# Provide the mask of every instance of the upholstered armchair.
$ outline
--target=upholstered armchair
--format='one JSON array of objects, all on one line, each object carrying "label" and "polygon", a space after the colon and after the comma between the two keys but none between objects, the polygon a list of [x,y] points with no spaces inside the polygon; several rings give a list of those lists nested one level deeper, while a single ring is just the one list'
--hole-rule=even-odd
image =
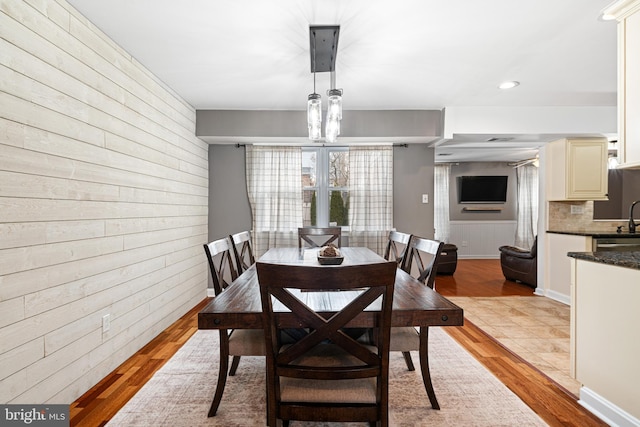
[{"label": "upholstered armchair", "polygon": [[513,246],[503,246],[499,247],[501,263],[501,268],[506,279],[520,282],[535,288],[537,285],[537,235],[530,250],[527,250]]}]

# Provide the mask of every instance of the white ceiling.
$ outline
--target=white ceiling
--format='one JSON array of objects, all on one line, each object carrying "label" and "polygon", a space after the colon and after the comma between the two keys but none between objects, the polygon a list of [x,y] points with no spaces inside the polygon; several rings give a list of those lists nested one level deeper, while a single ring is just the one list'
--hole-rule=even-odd
[{"label": "white ceiling", "polygon": [[[67,0],[77,9],[196,109],[305,110],[307,96],[313,89],[309,50],[309,25],[341,25],[336,68],[337,87],[344,89],[344,108],[348,110],[435,109],[454,107],[611,107],[616,105],[616,24],[598,19],[610,0],[439,0],[236,0]],[[448,161],[486,160],[509,161],[530,157],[551,136],[536,134],[515,134],[496,148],[485,140],[493,136],[506,137],[484,130],[450,137],[437,147],[436,153],[449,147]],[[324,94],[329,87],[329,72],[317,74],[317,93]],[[503,80],[518,80],[522,85],[507,91],[496,88]]]}]

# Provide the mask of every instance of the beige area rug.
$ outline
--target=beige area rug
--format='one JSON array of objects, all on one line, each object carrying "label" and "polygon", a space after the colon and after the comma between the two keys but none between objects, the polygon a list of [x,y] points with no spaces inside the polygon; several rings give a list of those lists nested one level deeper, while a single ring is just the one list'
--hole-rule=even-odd
[{"label": "beige area rug", "polygon": [[[218,331],[198,331],[109,422],[107,426],[169,426],[173,427],[212,426],[265,426],[264,359],[260,357],[243,357],[236,375],[228,379],[221,405],[215,417],[207,418],[207,413],[214,393],[218,366]],[[439,411],[431,409],[419,372],[407,370],[401,353],[391,353],[390,374],[390,425],[395,426],[541,426],[547,425],[524,403],[447,334],[440,328],[430,328],[430,353],[432,378],[441,408]],[[292,421],[291,426],[301,426],[364,425],[357,424],[297,423]],[[418,363],[417,354],[413,354],[414,362]]]}]

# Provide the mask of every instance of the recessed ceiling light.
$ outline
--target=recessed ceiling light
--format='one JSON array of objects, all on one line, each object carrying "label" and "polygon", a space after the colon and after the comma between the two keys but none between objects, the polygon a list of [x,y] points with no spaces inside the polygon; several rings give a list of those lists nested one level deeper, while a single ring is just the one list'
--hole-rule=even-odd
[{"label": "recessed ceiling light", "polygon": [[499,86],[500,89],[510,89],[515,87],[519,85],[520,83],[517,81],[506,81],[502,83]]}]

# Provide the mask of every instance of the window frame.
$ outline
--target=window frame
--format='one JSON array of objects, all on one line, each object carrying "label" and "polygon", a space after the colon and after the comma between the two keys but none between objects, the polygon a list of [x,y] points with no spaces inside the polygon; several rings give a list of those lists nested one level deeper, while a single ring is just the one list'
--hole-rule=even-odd
[{"label": "window frame", "polygon": [[[331,152],[349,152],[349,146],[324,146],[320,147],[302,147],[303,152],[316,152],[316,186],[303,186],[303,191],[316,191],[316,226],[321,227],[329,227],[330,191],[349,191],[349,186],[331,186],[329,182],[329,160]],[[341,226],[343,230],[348,230],[349,226]]]}]

